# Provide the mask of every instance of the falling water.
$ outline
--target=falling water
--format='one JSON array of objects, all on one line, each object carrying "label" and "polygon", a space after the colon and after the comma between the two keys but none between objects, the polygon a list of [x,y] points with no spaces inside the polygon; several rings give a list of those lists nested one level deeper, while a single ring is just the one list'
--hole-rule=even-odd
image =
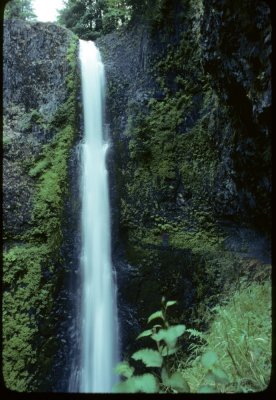
[{"label": "falling water", "polygon": [[110,219],[108,185],[108,176],[105,161],[108,144],[104,139],[103,130],[103,105],[104,83],[104,69],[99,52],[93,42],[80,40],[80,52],[82,87],[82,93],[84,112],[84,143],[82,147],[82,166],[83,170],[82,185],[82,272],[82,336],[81,353],[80,392],[105,393],[111,392],[113,385],[116,381],[114,369],[117,360],[117,330],[118,332],[116,297],[114,279],[114,273],[112,269],[110,241]]}]

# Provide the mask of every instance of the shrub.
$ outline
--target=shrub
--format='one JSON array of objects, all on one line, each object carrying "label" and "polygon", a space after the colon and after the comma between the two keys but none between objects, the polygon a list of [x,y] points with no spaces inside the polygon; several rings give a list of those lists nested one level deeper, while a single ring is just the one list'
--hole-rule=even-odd
[{"label": "shrub", "polygon": [[125,379],[114,387],[114,392],[131,393],[143,392],[148,393],[164,392],[168,390],[175,392],[190,392],[189,387],[187,383],[184,379],[181,373],[177,371],[169,375],[169,363],[168,358],[173,355],[178,351],[177,342],[178,338],[183,335],[186,329],[185,325],[170,325],[167,318],[167,309],[176,303],[176,301],[166,301],[163,297],[162,302],[162,309],[155,312],[148,317],[148,324],[157,319],[161,322],[154,324],[151,328],[144,331],[136,338],[139,339],[149,337],[156,343],[157,351],[150,348],[144,348],[134,353],[131,357],[136,361],[141,360],[147,368],[159,368],[159,376],[155,373],[146,373],[142,375],[134,375],[135,368],[125,361],[118,364],[115,371]]}]

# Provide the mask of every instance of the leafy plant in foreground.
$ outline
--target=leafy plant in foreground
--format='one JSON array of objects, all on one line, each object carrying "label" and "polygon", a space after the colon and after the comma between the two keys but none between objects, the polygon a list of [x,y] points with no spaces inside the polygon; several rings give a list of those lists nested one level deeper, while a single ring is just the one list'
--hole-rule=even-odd
[{"label": "leafy plant in foreground", "polygon": [[143,348],[130,356],[135,360],[141,360],[147,368],[158,368],[159,374],[155,373],[146,373],[142,375],[134,375],[135,369],[126,361],[119,363],[116,368],[116,372],[123,377],[123,381],[114,386],[114,392],[125,393],[135,393],[140,392],[149,393],[164,392],[169,390],[175,392],[191,392],[188,384],[179,371],[170,374],[168,367],[168,357],[174,354],[178,351],[177,342],[178,338],[183,335],[186,329],[185,325],[181,324],[177,325],[170,325],[167,319],[167,309],[175,304],[177,301],[166,301],[163,297],[162,302],[162,309],[157,311],[150,315],[147,321],[149,325],[153,321],[160,320],[160,323],[155,323],[151,328],[144,331],[136,338],[139,339],[146,337],[150,337],[156,343],[157,351],[149,348]]},{"label": "leafy plant in foreground", "polygon": [[207,393],[224,392],[224,385],[229,384],[229,379],[227,375],[223,369],[218,365],[218,358],[217,354],[213,351],[208,351],[202,355],[201,359],[201,363],[204,368],[206,373],[204,379],[204,383],[198,388],[197,393]]},{"label": "leafy plant in foreground", "polygon": [[[205,343],[197,343],[190,346],[191,354],[187,360],[182,359],[177,368],[189,383],[192,392],[203,392],[240,393],[259,392],[265,390],[269,384],[271,376],[272,359],[271,344],[272,340],[271,297],[271,283],[268,279],[261,283],[252,282],[249,286],[245,284],[232,292],[230,296],[211,310],[213,315],[212,322],[204,335]],[[206,365],[204,354],[212,353],[214,349],[217,356],[215,360],[210,356],[210,366]],[[223,369],[228,378],[228,382],[222,377],[216,368]],[[215,379],[214,375],[219,375]]]}]

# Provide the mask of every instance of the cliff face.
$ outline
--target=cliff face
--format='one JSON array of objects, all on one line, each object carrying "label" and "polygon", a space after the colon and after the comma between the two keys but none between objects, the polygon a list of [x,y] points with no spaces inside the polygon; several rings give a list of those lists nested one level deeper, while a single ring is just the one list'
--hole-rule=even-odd
[{"label": "cliff face", "polygon": [[59,105],[65,101],[67,94],[65,78],[69,68],[66,56],[70,36],[70,32],[60,29],[54,25],[32,24],[27,24],[20,20],[6,20],[5,24],[4,43],[3,85],[4,131],[5,158],[4,167],[4,227],[7,237],[21,232],[29,226],[31,221],[31,211],[32,205],[30,200],[34,191],[35,181],[28,175],[28,168],[24,167],[22,160],[31,164],[33,159],[41,153],[42,146],[51,141],[53,134],[53,130],[46,129],[46,124],[50,122]]},{"label": "cliff face", "polygon": [[[69,31],[53,24],[43,23],[28,23],[18,20],[4,20],[3,74],[3,210],[4,246],[3,295],[3,370],[5,383],[8,388],[19,391],[34,390],[51,390],[58,383],[62,387],[62,373],[58,366],[65,363],[64,375],[67,371],[66,358],[69,350],[65,324],[68,319],[68,292],[65,283],[74,272],[71,265],[74,259],[75,249],[73,244],[69,252],[62,246],[66,242],[70,246],[70,222],[66,218],[68,199],[76,191],[77,169],[68,168],[74,164],[74,143],[76,139],[77,103],[79,86],[76,61],[77,57],[77,38]],[[72,205],[72,200],[70,206],[73,216],[78,213],[73,211],[78,205]]]},{"label": "cliff face", "polygon": [[[270,192],[271,192],[270,163],[271,117],[271,40],[270,9],[265,1],[244,1],[241,5],[237,2],[221,1],[205,2],[204,3],[204,12],[201,24],[201,35],[202,61],[204,70],[212,76],[211,85],[219,95],[223,104],[228,106],[234,130],[238,131],[231,138],[221,134],[224,144],[220,151],[224,158],[232,159],[232,181],[235,188],[235,206],[232,210],[220,190],[217,205],[217,212],[232,215],[242,215],[242,220],[261,228],[270,230],[271,226]],[[225,167],[218,178],[221,182],[227,171]]]},{"label": "cliff face", "polygon": [[122,331],[123,350],[127,353],[132,350],[127,344],[135,342],[134,338],[145,326],[147,315],[160,308],[161,296],[179,301],[174,315],[185,323],[200,318],[200,310],[220,293],[240,275],[252,280],[255,273],[264,271],[263,265],[269,262],[270,203],[271,183],[270,173],[271,51],[271,32],[270,9],[264,1],[246,2],[214,1],[166,1],[160,14],[154,21],[136,23],[127,32],[111,34],[97,40],[105,64],[107,79],[107,115],[113,147],[110,157],[111,193],[113,205],[113,252],[117,273]]},{"label": "cliff face", "polygon": [[[96,41],[105,64],[107,97],[106,114],[112,147],[108,158],[111,188],[113,261],[117,271],[119,310],[123,356],[135,350],[135,338],[144,327],[149,314],[159,309],[161,297],[179,301],[172,316],[174,321],[200,328],[205,306],[215,304],[221,292],[227,292],[228,286],[239,278],[251,280],[265,276],[270,258],[269,238],[270,228],[270,121],[271,103],[270,76],[271,70],[270,9],[264,1],[168,0],[153,21],[135,21],[127,30],[109,34]],[[80,242],[78,225],[80,206],[78,187],[79,175],[76,144],[80,138],[81,120],[79,113],[80,82],[77,61],[77,38],[67,30],[52,24],[5,21],[4,28],[3,210],[4,218],[3,313],[3,372],[7,387],[19,391],[67,391],[70,372],[70,361],[79,354],[78,319],[72,317],[78,314],[78,270]]]}]

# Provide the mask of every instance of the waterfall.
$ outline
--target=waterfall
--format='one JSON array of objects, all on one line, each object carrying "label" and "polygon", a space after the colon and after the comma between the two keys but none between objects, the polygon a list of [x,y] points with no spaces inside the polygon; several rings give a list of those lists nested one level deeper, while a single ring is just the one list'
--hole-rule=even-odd
[{"label": "waterfall", "polygon": [[108,142],[104,140],[103,119],[104,69],[99,52],[93,42],[80,40],[80,52],[82,92],[84,115],[84,142],[82,146],[82,181],[81,185],[82,205],[81,223],[82,227],[82,245],[81,266],[82,272],[81,341],[80,392],[93,393],[109,393],[117,379],[113,369],[118,361],[118,329],[115,280],[115,273],[112,268],[111,255],[110,219],[108,184],[108,175],[105,163],[106,155],[108,148]]}]

